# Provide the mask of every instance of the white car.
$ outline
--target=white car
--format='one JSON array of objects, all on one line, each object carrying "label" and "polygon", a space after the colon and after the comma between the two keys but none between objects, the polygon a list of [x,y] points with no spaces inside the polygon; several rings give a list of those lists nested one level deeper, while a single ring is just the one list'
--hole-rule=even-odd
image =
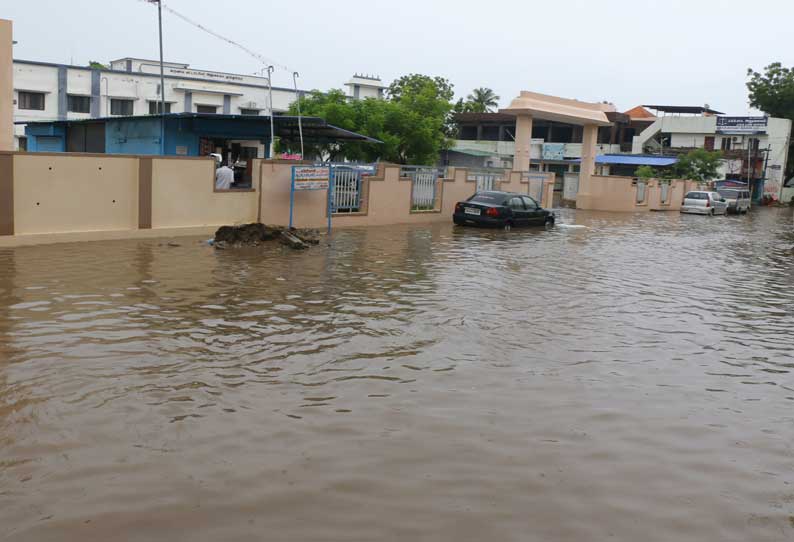
[{"label": "white car", "polygon": [[731,213],[742,214],[748,212],[751,206],[750,192],[747,190],[739,188],[719,188],[719,193],[726,201],[728,204],[728,212]]},{"label": "white car", "polygon": [[721,214],[723,215],[727,214],[728,205],[725,199],[718,192],[706,191],[690,191],[685,196],[680,211],[682,213],[688,213],[708,215],[712,216]]}]

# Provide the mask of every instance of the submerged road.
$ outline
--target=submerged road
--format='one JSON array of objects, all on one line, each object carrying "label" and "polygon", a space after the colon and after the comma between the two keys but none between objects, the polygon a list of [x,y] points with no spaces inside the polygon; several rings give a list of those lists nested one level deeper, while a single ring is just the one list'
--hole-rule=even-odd
[{"label": "submerged road", "polygon": [[761,208],[746,216],[713,218],[663,213],[632,215],[563,211],[562,222],[583,226],[508,232],[453,228],[450,224],[335,231],[330,241],[302,253],[277,248],[216,251],[194,239],[102,242],[0,249],[0,541],[472,540],[742,541],[794,540],[794,210]]}]

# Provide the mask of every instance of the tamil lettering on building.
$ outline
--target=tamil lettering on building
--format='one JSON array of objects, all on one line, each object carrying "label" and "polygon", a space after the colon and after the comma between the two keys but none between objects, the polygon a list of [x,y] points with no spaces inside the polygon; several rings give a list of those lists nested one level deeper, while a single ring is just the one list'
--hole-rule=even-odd
[{"label": "tamil lettering on building", "polygon": [[721,116],[717,117],[716,132],[728,134],[753,134],[766,133],[768,117],[733,117]]}]

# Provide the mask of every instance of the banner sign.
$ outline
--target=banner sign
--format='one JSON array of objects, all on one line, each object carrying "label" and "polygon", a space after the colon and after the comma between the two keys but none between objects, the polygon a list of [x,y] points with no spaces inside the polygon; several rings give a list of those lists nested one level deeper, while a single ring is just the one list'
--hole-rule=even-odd
[{"label": "banner sign", "polygon": [[717,116],[716,132],[726,134],[749,134],[766,133],[768,117],[733,117]]},{"label": "banner sign", "polygon": [[557,160],[561,161],[564,160],[565,147],[565,143],[543,143],[542,148],[542,160]]},{"label": "banner sign", "polygon": [[330,174],[330,167],[326,166],[293,166],[293,184],[294,190],[323,190],[329,188]]}]

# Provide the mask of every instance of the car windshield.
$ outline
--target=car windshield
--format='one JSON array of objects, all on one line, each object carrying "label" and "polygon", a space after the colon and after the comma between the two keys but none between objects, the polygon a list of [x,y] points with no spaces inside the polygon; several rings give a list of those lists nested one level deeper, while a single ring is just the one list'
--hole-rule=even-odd
[{"label": "car windshield", "polygon": [[691,192],[686,194],[685,199],[706,199],[704,194],[699,192]]},{"label": "car windshield", "polygon": [[468,201],[475,203],[496,204],[502,204],[505,199],[505,195],[498,193],[483,192],[473,195]]},{"label": "car windshield", "polygon": [[727,199],[738,199],[739,197],[739,191],[734,189],[721,189],[720,191],[719,189],[719,194],[723,197]]}]

